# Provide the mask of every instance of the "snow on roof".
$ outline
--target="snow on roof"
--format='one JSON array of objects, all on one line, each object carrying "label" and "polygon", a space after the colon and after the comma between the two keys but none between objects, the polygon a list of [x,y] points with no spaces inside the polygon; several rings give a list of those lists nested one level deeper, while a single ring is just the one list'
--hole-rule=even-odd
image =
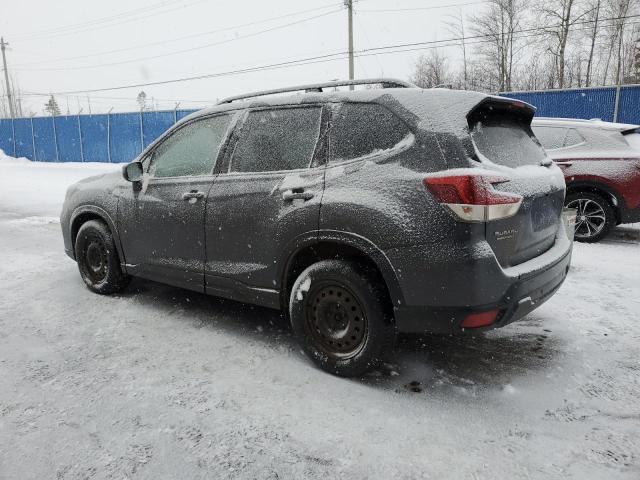
[{"label": "snow on roof", "polygon": [[598,119],[578,119],[568,118],[546,117],[535,117],[533,120],[533,125],[563,126],[564,127],[588,127],[621,131],[633,129],[640,127],[638,125],[608,122]]},{"label": "snow on roof", "polygon": [[469,107],[476,104],[488,95],[482,93],[438,88],[434,89],[408,88],[378,88],[358,90],[312,92],[251,98],[212,106],[195,112],[184,118],[181,122],[188,121],[194,118],[215,113],[245,109],[249,107],[275,106],[349,101],[354,102],[377,102],[384,98],[394,98],[407,107],[416,103],[421,103],[435,107],[443,102],[454,104],[463,103],[468,112]]}]

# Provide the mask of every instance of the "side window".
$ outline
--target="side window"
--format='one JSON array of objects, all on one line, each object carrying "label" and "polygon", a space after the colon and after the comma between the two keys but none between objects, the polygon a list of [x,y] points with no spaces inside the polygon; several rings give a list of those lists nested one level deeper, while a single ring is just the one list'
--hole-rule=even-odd
[{"label": "side window", "polygon": [[247,118],[242,127],[231,161],[230,172],[259,172],[289,170],[307,168],[311,163],[319,133],[321,121],[321,107],[302,107],[300,108],[286,108],[250,111]]},{"label": "side window", "polygon": [[211,172],[230,123],[231,115],[222,115],[196,121],[178,130],[162,142],[154,152],[152,162],[152,171],[156,177],[165,177],[199,175],[205,175]]},{"label": "side window", "polygon": [[388,109],[378,104],[354,103],[343,103],[333,117],[330,132],[330,139],[329,144],[331,161],[342,161],[369,155],[379,151],[391,148],[404,139],[410,132],[407,126]]},{"label": "side window", "polygon": [[585,140],[576,129],[569,129],[565,138],[563,146],[566,147],[570,147],[578,145],[585,142]]},{"label": "side window", "polygon": [[536,136],[544,148],[548,150],[562,148],[564,145],[564,140],[567,133],[567,129],[558,127],[534,126],[532,128]]}]

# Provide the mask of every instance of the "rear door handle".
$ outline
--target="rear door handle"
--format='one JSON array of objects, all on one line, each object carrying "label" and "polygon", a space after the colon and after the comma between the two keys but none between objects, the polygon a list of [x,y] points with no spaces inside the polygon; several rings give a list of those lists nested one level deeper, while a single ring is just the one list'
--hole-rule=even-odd
[{"label": "rear door handle", "polygon": [[287,191],[283,192],[282,197],[284,201],[291,201],[300,199],[306,201],[312,199],[314,196],[314,194],[310,192],[305,192],[301,190],[299,192],[297,189],[287,190]]},{"label": "rear door handle", "polygon": [[196,191],[197,190],[193,190],[188,192],[183,193],[182,198],[184,201],[188,201],[193,199],[197,200],[198,199],[204,198],[205,195],[204,192]]}]

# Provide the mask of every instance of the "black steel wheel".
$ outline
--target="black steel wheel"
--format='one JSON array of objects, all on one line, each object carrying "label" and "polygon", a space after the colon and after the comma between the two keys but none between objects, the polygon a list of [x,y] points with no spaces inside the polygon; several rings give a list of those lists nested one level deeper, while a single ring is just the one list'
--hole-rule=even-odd
[{"label": "black steel wheel", "polygon": [[576,241],[590,243],[598,242],[606,236],[616,224],[616,218],[615,213],[610,203],[600,195],[589,192],[578,192],[568,195],[565,201],[566,207],[576,209],[576,220],[574,237]]},{"label": "black steel wheel", "polygon": [[122,270],[112,234],[105,223],[97,220],[91,220],[81,226],[76,237],[75,248],[76,259],[81,276],[88,288],[97,293],[104,294],[114,293],[123,289],[129,283],[129,278]]},{"label": "black steel wheel", "polygon": [[335,260],[325,260],[312,265],[302,272],[294,284],[290,297],[290,315],[293,328],[307,354],[320,368],[340,376],[358,376],[372,368],[386,357],[394,343],[396,334],[386,290],[380,278],[368,269],[351,262]]},{"label": "black steel wheel", "polygon": [[85,273],[90,279],[92,283],[96,284],[104,281],[107,273],[107,250],[102,238],[97,235],[92,231],[88,236],[85,246],[82,253],[83,257],[81,263],[84,267]]},{"label": "black steel wheel", "polygon": [[312,337],[317,344],[327,355],[337,359],[346,359],[357,355],[364,345],[368,331],[368,320],[364,309],[355,294],[345,286],[332,282],[323,282],[313,286],[305,299],[304,308],[306,321],[305,326],[306,334]]}]

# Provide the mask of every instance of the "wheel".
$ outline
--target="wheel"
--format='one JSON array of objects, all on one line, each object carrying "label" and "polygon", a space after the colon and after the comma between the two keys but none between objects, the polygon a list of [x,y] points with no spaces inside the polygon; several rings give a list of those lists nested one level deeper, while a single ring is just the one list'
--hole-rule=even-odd
[{"label": "wheel", "polygon": [[90,220],[83,224],[79,230],[75,242],[76,259],[82,279],[91,291],[101,294],[110,294],[120,291],[126,287],[130,279],[122,270],[112,234],[104,222],[96,220]]},{"label": "wheel", "polygon": [[354,263],[336,260],[325,260],[312,265],[302,272],[295,282],[290,294],[289,311],[293,329],[307,354],[317,366],[326,371],[344,377],[359,376],[385,359],[395,343],[396,332],[385,290],[381,283],[373,273]]},{"label": "wheel", "polygon": [[577,209],[575,232],[575,241],[590,243],[598,242],[606,236],[616,224],[616,215],[610,203],[600,195],[588,192],[576,192],[567,196],[565,202],[566,207]]}]

